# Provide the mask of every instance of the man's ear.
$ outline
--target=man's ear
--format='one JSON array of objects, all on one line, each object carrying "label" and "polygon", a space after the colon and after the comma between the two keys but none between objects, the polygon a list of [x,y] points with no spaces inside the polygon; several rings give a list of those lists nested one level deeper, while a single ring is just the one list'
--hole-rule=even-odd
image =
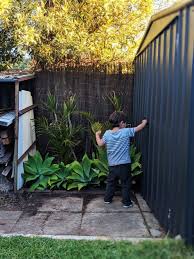
[{"label": "man's ear", "polygon": [[121,121],[119,124],[119,126],[123,125],[124,121]]}]

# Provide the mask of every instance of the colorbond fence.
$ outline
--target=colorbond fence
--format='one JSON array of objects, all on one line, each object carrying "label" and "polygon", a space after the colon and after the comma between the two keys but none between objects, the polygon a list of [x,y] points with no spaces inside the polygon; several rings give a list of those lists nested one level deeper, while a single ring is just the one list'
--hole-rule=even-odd
[{"label": "colorbond fence", "polygon": [[194,57],[193,53],[194,39],[194,32],[193,28],[194,20],[194,8],[192,4],[178,11],[177,15],[164,30],[151,41],[146,48],[137,55],[135,62],[135,80],[133,106],[134,115],[134,122],[136,123],[144,116],[148,117],[150,126],[137,136],[136,142],[143,155],[143,165],[144,177],[142,185],[144,197],[163,227],[173,235],[179,234],[189,242],[194,243],[194,134]]}]

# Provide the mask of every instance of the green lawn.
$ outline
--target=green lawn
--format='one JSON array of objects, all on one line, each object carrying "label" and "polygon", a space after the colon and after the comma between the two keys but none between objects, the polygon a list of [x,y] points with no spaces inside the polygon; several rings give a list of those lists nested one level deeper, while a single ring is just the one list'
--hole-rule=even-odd
[{"label": "green lawn", "polygon": [[167,239],[162,241],[145,241],[135,245],[130,243],[126,241],[86,241],[64,240],[58,240],[43,238],[36,238],[14,237],[9,238],[0,238],[0,258],[5,259],[13,259],[17,258],[23,259],[42,258],[62,258],[66,259],[73,258],[77,259],[84,258],[99,258],[97,259],[106,258],[114,259],[124,258],[137,259],[135,258],[150,259],[154,259],[161,258],[166,259],[170,258],[181,259],[194,258],[194,251],[190,248],[185,247],[181,241],[176,241]]}]

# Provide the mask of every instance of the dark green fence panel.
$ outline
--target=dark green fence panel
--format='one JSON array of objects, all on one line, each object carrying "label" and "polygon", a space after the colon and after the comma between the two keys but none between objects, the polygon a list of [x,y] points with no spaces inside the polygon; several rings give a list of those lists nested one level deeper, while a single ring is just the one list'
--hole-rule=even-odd
[{"label": "dark green fence panel", "polygon": [[137,124],[145,115],[149,120],[149,127],[139,134],[137,134],[136,140],[138,147],[142,152],[143,168],[144,174],[142,184],[142,192],[144,197],[165,230],[173,235],[179,234],[189,242],[194,242],[194,133],[194,37],[194,9],[193,2],[190,0],[190,4],[186,5],[178,10],[177,16],[151,41],[147,47],[136,56],[135,63],[135,80],[133,106],[133,112],[134,124]]}]

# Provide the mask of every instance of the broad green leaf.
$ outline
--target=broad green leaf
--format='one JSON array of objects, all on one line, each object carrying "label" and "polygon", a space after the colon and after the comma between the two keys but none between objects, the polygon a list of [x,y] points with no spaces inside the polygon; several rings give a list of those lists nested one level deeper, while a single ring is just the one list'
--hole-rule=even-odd
[{"label": "broad green leaf", "polygon": [[62,186],[65,190],[67,187],[67,182],[66,182],[62,184]]},{"label": "broad green leaf", "polygon": [[31,191],[33,191],[37,189],[39,185],[40,181],[40,179],[38,179],[35,183],[31,185],[30,190]]},{"label": "broad green leaf", "polygon": [[84,177],[81,177],[77,174],[73,174],[71,175],[66,177],[67,180],[82,181],[80,182],[84,181]]},{"label": "broad green leaf", "polygon": [[101,177],[106,177],[107,175],[108,174],[104,172],[100,172],[98,175],[99,179]]},{"label": "broad green leaf", "polygon": [[95,159],[94,158],[93,163],[100,171],[103,171],[108,172],[108,164],[102,163],[99,159]]},{"label": "broad green leaf", "polygon": [[31,166],[26,163],[24,163],[24,171],[32,175],[35,175],[37,172],[37,170],[32,168]]},{"label": "broad green leaf", "polygon": [[133,171],[137,168],[141,168],[141,164],[138,162],[134,162],[133,164],[132,162],[131,169]]},{"label": "broad green leaf", "polygon": [[71,168],[72,170],[82,177],[83,177],[84,174],[83,169],[81,165],[78,161],[74,161],[73,163],[72,161]]},{"label": "broad green leaf", "polygon": [[25,181],[26,183],[30,181],[35,180],[38,178],[38,175],[30,175],[31,176],[27,176],[25,179]]},{"label": "broad green leaf", "polygon": [[72,183],[71,183],[67,185],[67,190],[73,189],[77,189],[78,187],[78,183],[76,182]]},{"label": "broad green leaf", "polygon": [[40,180],[39,185],[43,187],[45,190],[48,184],[49,177],[44,177],[44,178]]},{"label": "broad green leaf", "polygon": [[54,159],[54,157],[49,157],[48,154],[47,154],[44,161],[43,162],[43,167],[50,167]]},{"label": "broad green leaf", "polygon": [[86,153],[83,157],[82,162],[82,167],[86,176],[89,177],[91,168],[91,163],[92,163],[88,157]]},{"label": "broad green leaf", "polygon": [[87,183],[78,183],[78,190],[80,190],[84,187],[87,186]]}]

